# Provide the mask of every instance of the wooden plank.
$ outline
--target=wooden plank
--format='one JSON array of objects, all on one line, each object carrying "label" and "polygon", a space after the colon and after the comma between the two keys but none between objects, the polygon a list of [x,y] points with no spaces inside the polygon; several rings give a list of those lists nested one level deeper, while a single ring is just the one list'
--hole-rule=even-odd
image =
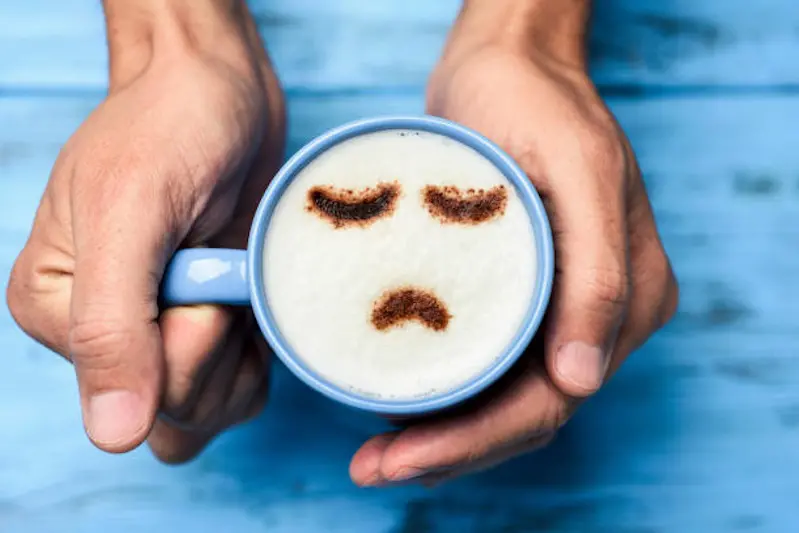
[{"label": "wooden plank", "polygon": [[[792,0],[702,0],[662,0],[654,3],[637,0],[599,0],[592,49],[595,77],[600,84],[622,91],[653,90],[687,85],[701,88],[760,87],[777,86],[795,91],[799,83],[799,72],[793,59],[799,55],[799,11]],[[324,89],[351,87],[422,86],[435,61],[450,25],[460,5],[460,0],[395,0],[387,2],[300,0],[251,0],[252,8],[287,86]],[[81,0],[28,0],[0,3],[0,89],[73,87],[101,91],[105,86],[106,60],[100,3]]]},{"label": "wooden plank", "polygon": [[[0,531],[142,531],[209,531],[274,532],[319,531],[359,533],[520,531],[638,533],[680,531],[786,533],[799,524],[796,495],[799,490],[799,338],[794,325],[799,312],[799,254],[795,253],[799,239],[799,156],[792,133],[799,111],[799,98],[682,98],[610,102],[637,147],[666,243],[684,289],[678,319],[637,354],[599,396],[588,404],[548,450],[432,492],[413,487],[364,492],[349,485],[346,461],[364,438],[383,427],[382,422],[341,409],[304,387],[279,368],[271,408],[257,421],[223,437],[197,461],[183,468],[162,467],[143,450],[121,457],[103,455],[90,447],[82,433],[72,370],[18,333],[5,308],[0,309],[0,349],[5,361],[0,377],[0,418],[4,424],[0,450]],[[5,279],[16,251],[21,247],[58,147],[97,101],[92,98],[19,98],[0,98],[0,277]],[[327,128],[357,117],[381,113],[418,111],[422,104],[419,94],[292,97],[292,149]]]}]

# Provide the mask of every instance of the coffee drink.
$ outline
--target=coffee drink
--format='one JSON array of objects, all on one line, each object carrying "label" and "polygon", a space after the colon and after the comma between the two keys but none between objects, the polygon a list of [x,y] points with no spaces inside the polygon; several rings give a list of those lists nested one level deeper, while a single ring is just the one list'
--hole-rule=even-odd
[{"label": "coffee drink", "polygon": [[275,208],[266,233],[263,277],[267,303],[283,339],[310,370],[337,386],[364,396],[389,400],[408,400],[437,395],[457,388],[477,376],[501,356],[517,334],[534,298],[537,263],[535,240],[530,217],[514,186],[491,162],[476,151],[448,137],[423,131],[387,130],[357,136],[338,143],[308,163],[289,184]]}]

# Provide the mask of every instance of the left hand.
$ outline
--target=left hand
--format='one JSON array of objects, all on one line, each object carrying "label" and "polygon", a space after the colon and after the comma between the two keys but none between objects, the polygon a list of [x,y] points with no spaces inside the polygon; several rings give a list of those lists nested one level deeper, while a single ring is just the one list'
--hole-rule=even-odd
[{"label": "left hand", "polygon": [[86,433],[97,448],[114,453],[126,452],[146,441],[158,459],[171,463],[188,461],[221,432],[256,415],[267,399],[269,355],[248,311],[221,306],[183,306],[161,309],[156,298],[167,261],[178,248],[199,245],[244,248],[255,207],[282,159],[284,135],[284,105],[278,81],[243,1],[191,0],[106,0],[110,49],[109,94],[62,148],[44,193],[28,241],[16,261],[7,288],[8,308],[23,331],[75,365]]},{"label": "left hand", "polygon": [[677,285],[660,240],[639,169],[629,143],[584,71],[542,52],[489,42],[467,48],[451,41],[428,87],[428,112],[470,126],[500,145],[522,166],[545,201],[554,232],[556,251],[556,282],[547,319],[541,331],[544,354],[526,353],[521,376],[491,401],[469,412],[415,425],[404,431],[376,436],[363,445],[351,461],[350,473],[354,482],[365,487],[415,479],[426,484],[486,468],[547,443],[574,412],[581,400],[597,391],[632,351],[673,316],[677,303]]}]

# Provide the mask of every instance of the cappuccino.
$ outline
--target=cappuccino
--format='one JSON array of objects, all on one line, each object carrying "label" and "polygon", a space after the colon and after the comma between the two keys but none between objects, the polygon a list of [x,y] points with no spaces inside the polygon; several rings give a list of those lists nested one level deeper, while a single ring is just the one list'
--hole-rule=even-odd
[{"label": "cappuccino", "polygon": [[338,387],[369,397],[390,400],[410,400],[444,393],[467,383],[491,365],[505,351],[518,332],[534,298],[537,263],[535,239],[529,215],[514,186],[486,157],[457,141],[435,133],[406,130],[386,130],[353,137],[336,144],[308,163],[287,187],[274,210],[266,232],[263,277],[267,303],[279,331],[296,356],[312,371]]}]

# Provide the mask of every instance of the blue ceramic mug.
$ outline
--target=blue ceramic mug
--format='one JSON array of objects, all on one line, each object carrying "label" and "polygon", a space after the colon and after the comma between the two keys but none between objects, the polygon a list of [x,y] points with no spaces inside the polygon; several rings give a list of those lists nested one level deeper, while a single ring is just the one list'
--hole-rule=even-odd
[{"label": "blue ceramic mug", "polygon": [[[252,307],[259,326],[270,346],[288,369],[309,386],[332,399],[352,407],[391,417],[416,417],[450,408],[480,393],[507,371],[522,354],[540,325],[550,297],[554,270],[554,256],[551,230],[542,201],[526,175],[510,157],[494,144],[479,134],[453,122],[427,116],[410,117],[384,117],[356,121],[331,130],[316,138],[291,157],[277,174],[264,194],[253,220],[246,250],[199,248],[178,251],[167,268],[162,286],[162,302],[168,306],[209,303]],[[428,397],[406,400],[381,399],[362,395],[334,384],[307,366],[281,333],[270,310],[269,297],[264,288],[264,248],[271,217],[284,192],[295,177],[312,161],[332,146],[357,136],[385,130],[409,130],[424,131],[445,136],[472,148],[493,164],[515,188],[525,207],[533,230],[538,265],[534,293],[521,326],[505,351],[477,376],[457,388]]]}]

